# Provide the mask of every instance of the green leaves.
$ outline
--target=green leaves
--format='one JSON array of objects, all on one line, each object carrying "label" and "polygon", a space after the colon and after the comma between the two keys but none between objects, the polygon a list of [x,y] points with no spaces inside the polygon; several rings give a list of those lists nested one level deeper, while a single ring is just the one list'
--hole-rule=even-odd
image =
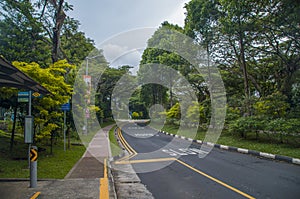
[{"label": "green leaves", "polygon": [[38,132],[36,134],[36,139],[42,139],[51,135],[51,133],[59,128],[61,123],[59,119],[62,115],[62,111],[60,110],[60,106],[65,103],[69,100],[72,93],[72,85],[66,83],[67,72],[71,70],[75,70],[76,66],[69,64],[66,60],[62,60],[50,65],[48,68],[42,68],[36,63],[17,62],[13,62],[13,65],[28,75],[47,89],[51,92],[51,95],[47,95],[40,99],[33,99],[33,114],[35,118],[35,124],[38,128]]}]

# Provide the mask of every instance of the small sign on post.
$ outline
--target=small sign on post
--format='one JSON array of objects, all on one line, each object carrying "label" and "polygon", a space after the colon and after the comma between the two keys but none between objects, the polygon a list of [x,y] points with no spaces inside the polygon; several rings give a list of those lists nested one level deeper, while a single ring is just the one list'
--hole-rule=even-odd
[{"label": "small sign on post", "polygon": [[26,116],[25,119],[25,131],[24,135],[25,134],[24,138],[25,143],[29,144],[33,143],[33,132],[34,124],[34,120],[33,116]]},{"label": "small sign on post", "polygon": [[27,91],[23,92],[18,92],[18,102],[29,102],[29,92]]},{"label": "small sign on post", "polygon": [[61,108],[62,111],[70,111],[70,103],[66,103],[62,105]]},{"label": "small sign on post", "polygon": [[66,151],[66,111],[70,111],[70,103],[66,103],[61,106],[61,110],[64,111],[64,121],[63,128],[64,144],[64,151]]},{"label": "small sign on post", "polygon": [[36,149],[37,148],[32,147],[30,150],[30,161],[32,162],[36,161],[38,157],[38,153]]}]

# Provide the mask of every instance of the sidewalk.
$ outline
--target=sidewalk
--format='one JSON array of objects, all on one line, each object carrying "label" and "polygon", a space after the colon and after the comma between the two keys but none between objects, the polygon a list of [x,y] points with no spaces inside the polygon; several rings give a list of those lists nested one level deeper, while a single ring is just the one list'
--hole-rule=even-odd
[{"label": "sidewalk", "polygon": [[109,142],[108,138],[108,134],[109,130],[112,126],[108,126],[99,131],[90,142],[88,147],[82,158],[78,161],[65,178],[66,179],[83,178],[100,178],[104,177],[103,172],[104,170],[103,165],[104,159],[109,157],[110,149],[108,144]]},{"label": "sidewalk", "polygon": [[[40,192],[37,198],[44,199],[58,199],[56,198],[69,199],[97,199],[103,196],[104,192],[108,191],[107,184],[102,185],[104,182],[108,181],[107,177],[104,173],[104,169],[103,160],[109,157],[110,151],[108,139],[108,135],[109,129],[113,126],[108,126],[99,131],[92,140],[83,156],[74,166],[66,176],[65,179],[59,180],[46,180],[38,181],[38,188],[28,188],[29,184],[29,181],[0,181],[0,194],[2,199],[10,198],[9,199],[31,198],[36,192]],[[103,180],[105,176],[107,180]],[[100,187],[100,180],[102,182]],[[103,192],[103,187],[105,188]]]}]

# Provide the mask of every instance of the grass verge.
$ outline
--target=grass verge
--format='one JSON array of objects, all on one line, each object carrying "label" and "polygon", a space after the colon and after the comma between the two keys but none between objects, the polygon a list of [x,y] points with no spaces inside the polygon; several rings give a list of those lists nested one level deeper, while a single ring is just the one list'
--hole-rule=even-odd
[{"label": "grass verge", "polygon": [[[47,178],[60,179],[65,177],[65,176],[73,166],[82,156],[85,150],[85,147],[81,145],[71,146],[71,148],[64,153],[63,142],[57,142],[53,147],[53,154],[50,154],[50,146],[38,144],[37,146],[47,150],[42,151],[38,153],[38,178]],[[20,134],[15,136],[15,142],[14,147],[12,151],[9,150],[10,142],[10,134],[0,131],[0,178],[29,178],[28,155],[28,145],[24,143],[23,138]]]},{"label": "grass verge", "polygon": [[120,155],[122,152],[122,151],[121,147],[120,147],[118,142],[114,134],[114,133],[116,126],[116,125],[112,127],[109,131],[109,136],[111,151],[113,157]]},{"label": "grass verge", "polygon": [[[275,143],[269,140],[265,139],[258,140],[254,139],[254,136],[249,135],[249,138],[247,139],[242,138],[237,135],[233,135],[225,132],[224,130],[217,142],[219,144],[238,147],[243,148],[259,151],[269,153],[287,156],[296,158],[300,158],[300,149],[296,147],[287,144],[283,144]],[[195,138],[191,136],[188,130],[184,130],[181,134],[181,135],[192,138],[193,139],[204,140],[206,131],[199,129]],[[179,127],[175,125],[165,124],[162,130],[173,134],[177,134],[178,128]]]}]

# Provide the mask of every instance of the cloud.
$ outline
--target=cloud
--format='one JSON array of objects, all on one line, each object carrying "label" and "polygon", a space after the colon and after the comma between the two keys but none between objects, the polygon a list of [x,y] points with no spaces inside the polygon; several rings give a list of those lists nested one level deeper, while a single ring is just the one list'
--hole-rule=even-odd
[{"label": "cloud", "polygon": [[141,51],[135,50],[130,50],[128,46],[122,46],[110,43],[102,46],[103,52],[103,53],[106,59],[110,64],[111,66],[116,68],[125,65],[129,65],[135,67],[132,69],[132,73],[135,74],[138,69],[139,63],[141,59],[142,53],[141,55]]},{"label": "cloud", "polygon": [[191,0],[185,0],[185,1],[181,3],[167,19],[170,23],[176,24],[182,27],[184,26],[184,21],[186,16],[185,15],[186,9],[184,8],[185,4],[189,2]]}]

